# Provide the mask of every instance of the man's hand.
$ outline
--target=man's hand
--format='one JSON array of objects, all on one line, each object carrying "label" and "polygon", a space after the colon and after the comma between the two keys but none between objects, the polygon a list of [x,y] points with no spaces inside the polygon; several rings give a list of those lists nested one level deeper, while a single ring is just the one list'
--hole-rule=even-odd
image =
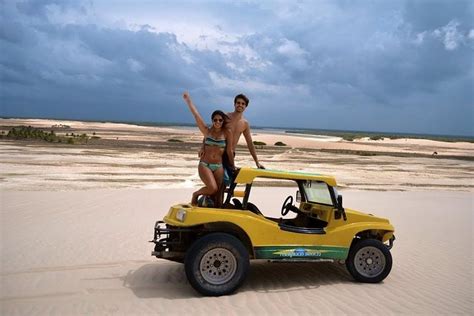
[{"label": "man's hand", "polygon": [[256,162],[257,168],[261,169],[265,169],[265,167],[261,164],[258,162]]},{"label": "man's hand", "polygon": [[230,166],[229,168],[231,171],[231,175],[229,175],[231,178],[232,180],[236,175],[236,174],[240,168],[238,168],[234,165],[235,166]]}]

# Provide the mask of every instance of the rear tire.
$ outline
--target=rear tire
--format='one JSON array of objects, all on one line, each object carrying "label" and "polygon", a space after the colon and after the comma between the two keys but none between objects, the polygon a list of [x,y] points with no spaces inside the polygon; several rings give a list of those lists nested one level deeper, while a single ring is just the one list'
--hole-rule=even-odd
[{"label": "rear tire", "polygon": [[358,241],[352,245],[346,263],[346,267],[355,280],[366,283],[378,283],[385,279],[391,271],[392,263],[392,258],[389,250],[381,241],[374,239],[366,239]]},{"label": "rear tire", "polygon": [[187,278],[193,288],[202,294],[208,296],[217,296],[230,294],[236,290],[243,282],[246,278],[249,266],[249,254],[243,244],[235,237],[231,235],[223,233],[212,233],[199,239],[188,249],[185,259],[185,270]]}]

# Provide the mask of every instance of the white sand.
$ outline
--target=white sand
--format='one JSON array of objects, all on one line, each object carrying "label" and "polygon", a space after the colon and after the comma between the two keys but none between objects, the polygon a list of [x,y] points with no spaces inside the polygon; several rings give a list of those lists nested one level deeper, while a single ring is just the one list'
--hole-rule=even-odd
[{"label": "white sand", "polygon": [[[392,251],[394,262],[392,272],[384,282],[379,284],[354,283],[343,266],[330,263],[298,264],[252,263],[250,273],[245,283],[235,295],[216,298],[203,298],[194,291],[187,282],[182,265],[150,257],[153,223],[164,215],[171,204],[189,199],[191,189],[162,189],[158,190],[100,190],[53,192],[0,191],[1,207],[1,272],[0,315],[78,315],[198,314],[253,315],[284,314],[462,314],[473,315],[473,195],[469,192],[393,192],[343,191],[345,206],[390,218],[396,229],[397,240]],[[278,213],[280,201],[272,197],[278,194],[286,195],[284,187],[259,192],[274,202],[276,209],[266,213]]]},{"label": "white sand", "polygon": [[[337,139],[254,131],[253,138],[271,144],[280,140],[288,144],[286,148],[258,150],[259,158],[267,168],[317,172],[335,175],[343,190],[345,206],[389,218],[395,226],[397,239],[392,252],[394,263],[391,274],[380,284],[362,284],[354,282],[342,265],[329,263],[300,264],[282,264],[253,262],[246,282],[234,295],[216,298],[201,297],[188,284],[181,264],[158,260],[150,255],[154,221],[162,218],[171,204],[189,200],[194,187],[201,185],[196,170],[196,150],[172,152],[152,145],[173,138],[198,144],[202,138],[194,128],[148,127],[121,124],[47,120],[0,119],[1,126],[28,125],[46,128],[56,124],[69,124],[75,133],[94,132],[105,140],[149,141],[150,147],[67,146],[0,140],[0,315],[62,315],[221,314],[226,315],[325,314],[473,314],[473,265],[474,161],[466,159],[387,155],[371,156],[322,152],[321,149],[428,154],[474,156],[474,144],[407,139],[373,141],[364,139],[348,142]],[[266,215],[277,216],[285,196],[294,192],[285,188],[254,188],[258,198],[252,199]],[[241,148],[236,160],[239,166],[253,165],[250,155]]]}]

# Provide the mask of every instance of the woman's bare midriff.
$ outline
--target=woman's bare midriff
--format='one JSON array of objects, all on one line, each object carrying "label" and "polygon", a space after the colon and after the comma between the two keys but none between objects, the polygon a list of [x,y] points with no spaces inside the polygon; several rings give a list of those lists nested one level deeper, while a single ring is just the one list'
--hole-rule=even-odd
[{"label": "woman's bare midriff", "polygon": [[224,151],[225,150],[215,146],[210,146],[206,145],[204,149],[204,153],[202,157],[201,156],[201,161],[203,161],[207,163],[222,163],[222,156]]}]

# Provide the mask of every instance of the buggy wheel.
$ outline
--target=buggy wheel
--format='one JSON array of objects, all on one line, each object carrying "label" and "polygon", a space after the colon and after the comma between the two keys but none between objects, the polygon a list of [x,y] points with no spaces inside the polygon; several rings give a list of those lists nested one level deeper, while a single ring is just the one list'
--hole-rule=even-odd
[{"label": "buggy wheel", "polygon": [[376,283],[380,282],[387,277],[391,270],[392,264],[392,258],[389,250],[381,241],[374,239],[366,239],[356,242],[351,248],[346,263],[346,267],[355,280],[366,283]]},{"label": "buggy wheel", "polygon": [[247,275],[249,264],[249,255],[245,247],[238,239],[231,235],[223,233],[212,233],[201,238],[194,243],[189,249],[186,254],[185,261],[185,270],[187,278],[193,288],[204,295],[211,296],[217,296],[229,294],[235,291],[242,283]]}]

